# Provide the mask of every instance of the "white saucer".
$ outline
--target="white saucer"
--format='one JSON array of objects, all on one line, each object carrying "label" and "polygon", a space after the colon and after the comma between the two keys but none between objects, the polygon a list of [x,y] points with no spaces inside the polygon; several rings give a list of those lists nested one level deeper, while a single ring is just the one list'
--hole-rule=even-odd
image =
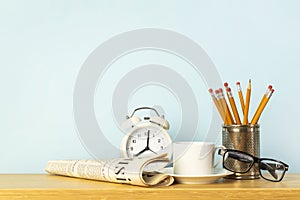
[{"label": "white saucer", "polygon": [[215,182],[219,179],[226,176],[233,174],[234,173],[222,168],[216,169],[214,173],[213,174],[201,175],[186,175],[174,174],[173,169],[173,167],[168,167],[170,168],[165,168],[160,171],[160,172],[174,177],[174,178],[177,183],[190,184],[204,184],[213,183]]}]

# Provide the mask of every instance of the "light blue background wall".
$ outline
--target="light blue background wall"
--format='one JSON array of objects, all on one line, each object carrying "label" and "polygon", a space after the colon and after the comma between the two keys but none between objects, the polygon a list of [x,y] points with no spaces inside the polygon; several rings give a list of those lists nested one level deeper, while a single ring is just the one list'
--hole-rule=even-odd
[{"label": "light blue background wall", "polygon": [[[1,0],[0,5],[0,146],[0,173],[23,173],[42,172],[46,162],[51,159],[64,159],[91,158],[81,143],[76,131],[73,116],[72,98],[76,77],[82,64],[88,56],[98,45],[117,34],[135,29],[148,27],[168,29],[184,34],[198,43],[208,54],[215,64],[223,80],[233,84],[238,80],[243,82],[244,88],[249,77],[253,82],[253,107],[257,104],[267,85],[272,83],[276,91],[261,119],[261,155],[280,159],[290,164],[290,171],[300,173],[300,164],[297,147],[300,139],[299,122],[299,102],[300,44],[300,24],[299,1],[261,1],[257,0],[241,1],[160,1],[156,0],[148,1],[70,1],[50,0],[8,1]],[[209,99],[205,89],[199,92],[204,95],[202,104],[203,110],[212,108],[206,106]],[[210,120],[204,121],[203,127],[207,126]],[[143,56],[138,58],[143,61]],[[144,55],[144,59],[150,58]]]}]

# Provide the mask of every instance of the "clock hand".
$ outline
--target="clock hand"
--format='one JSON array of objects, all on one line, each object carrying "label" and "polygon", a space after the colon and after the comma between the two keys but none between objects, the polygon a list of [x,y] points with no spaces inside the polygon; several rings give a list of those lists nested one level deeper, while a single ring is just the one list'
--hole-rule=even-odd
[{"label": "clock hand", "polygon": [[153,151],[153,150],[149,148],[148,150],[154,153],[154,154],[158,154],[157,153]]},{"label": "clock hand", "polygon": [[145,152],[145,151],[149,150],[153,152],[154,154],[155,152],[150,149],[149,146],[150,134],[150,130],[148,130],[147,133],[147,144],[145,148],[146,149],[144,149],[138,153],[133,156],[138,156]]},{"label": "clock hand", "polygon": [[150,135],[150,130],[148,130],[147,133],[147,144],[146,149],[148,147],[149,149],[149,145]]},{"label": "clock hand", "polygon": [[138,156],[145,152],[146,151],[150,149],[146,147],[146,148],[141,151],[138,153],[133,156]]}]

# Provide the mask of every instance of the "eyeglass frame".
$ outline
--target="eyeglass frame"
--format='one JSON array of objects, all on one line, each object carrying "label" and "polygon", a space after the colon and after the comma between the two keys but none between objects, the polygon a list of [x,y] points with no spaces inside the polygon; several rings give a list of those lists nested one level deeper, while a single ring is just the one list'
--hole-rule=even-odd
[{"label": "eyeglass frame", "polygon": [[[245,152],[238,150],[233,149],[221,148],[220,150],[219,148],[218,154],[222,156],[222,160],[223,168],[232,172],[239,173],[245,173],[249,172],[255,163],[257,163],[260,167],[261,163],[261,160],[267,160],[280,163],[281,164],[285,167],[284,168],[283,174],[282,174],[280,179],[276,180],[274,180],[266,178],[262,175],[261,169],[259,166],[259,172],[260,176],[266,180],[274,182],[280,182],[283,178],[286,172],[289,168],[289,165],[281,161],[275,159],[269,158],[259,158],[252,155],[246,152]],[[252,157],[253,161],[249,167],[245,172],[237,172],[233,170],[229,169],[225,166],[224,165],[225,156],[224,156],[227,151],[231,151],[244,154],[248,156]]]}]

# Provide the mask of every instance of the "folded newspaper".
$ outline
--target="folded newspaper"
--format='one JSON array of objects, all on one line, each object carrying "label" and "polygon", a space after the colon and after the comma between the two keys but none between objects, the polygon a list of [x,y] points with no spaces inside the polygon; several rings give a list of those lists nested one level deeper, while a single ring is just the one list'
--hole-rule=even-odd
[{"label": "folded newspaper", "polygon": [[49,173],[54,174],[80,178],[88,179],[111,182],[118,183],[123,183],[141,186],[167,186],[171,185],[174,181],[173,177],[169,175],[163,174],[157,171],[168,164],[169,160],[166,154],[160,155],[148,158],[122,158],[106,160],[57,160],[49,161],[46,166],[45,171]]}]

